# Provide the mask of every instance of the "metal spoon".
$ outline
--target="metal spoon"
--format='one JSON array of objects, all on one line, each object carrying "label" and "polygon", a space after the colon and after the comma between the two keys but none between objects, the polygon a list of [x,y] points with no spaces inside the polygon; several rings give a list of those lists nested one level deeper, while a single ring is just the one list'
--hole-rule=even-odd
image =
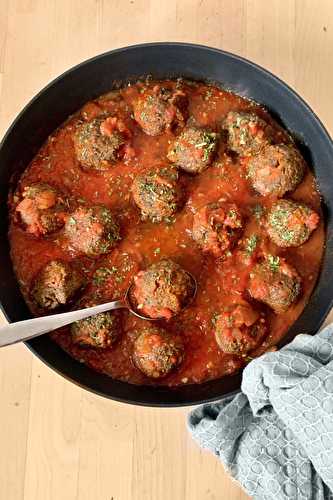
[{"label": "metal spoon", "polygon": [[[0,328],[0,347],[2,347],[31,339],[74,322],[104,312],[119,309],[128,309],[129,312],[141,319],[148,321],[155,321],[159,318],[151,318],[138,313],[131,302],[131,294],[133,283],[127,289],[124,299],[110,302],[74,311],[56,314],[30,319],[8,324]],[[190,273],[186,273],[190,276],[193,283],[193,293],[190,301],[194,300],[197,290],[197,283],[195,278]]]}]

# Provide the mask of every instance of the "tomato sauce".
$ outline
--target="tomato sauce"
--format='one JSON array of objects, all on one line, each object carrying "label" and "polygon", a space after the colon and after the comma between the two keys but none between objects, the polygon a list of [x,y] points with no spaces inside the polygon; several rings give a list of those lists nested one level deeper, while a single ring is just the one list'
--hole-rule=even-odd
[{"label": "tomato sauce", "polygon": [[[185,347],[185,360],[179,368],[161,380],[150,380],[137,369],[131,360],[133,341],[133,329],[147,323],[121,310],[123,332],[115,346],[104,349],[87,348],[72,344],[69,328],[63,328],[50,334],[54,341],[75,358],[96,370],[107,374],[114,378],[137,384],[155,384],[172,386],[200,382],[233,373],[248,361],[276,344],[302,312],[314,288],[320,268],[325,238],[323,221],[306,243],[299,247],[282,249],[269,240],[262,221],[262,212],[269,208],[274,200],[270,197],[262,197],[252,189],[246,175],[246,160],[226,155],[224,142],[220,141],[219,151],[212,166],[195,176],[179,172],[185,192],[186,203],[182,210],[165,222],[155,223],[141,220],[139,212],[132,199],[130,189],[135,176],[157,165],[169,164],[165,154],[174,134],[169,130],[156,137],[147,136],[133,119],[131,104],[140,91],[140,82],[108,94],[88,103],[50,136],[21,177],[19,184],[20,189],[34,182],[46,182],[89,205],[102,204],[111,209],[118,219],[121,229],[122,239],[115,249],[108,254],[98,258],[83,257],[59,245],[59,234],[37,239],[23,230],[12,217],[9,234],[13,264],[23,294],[30,308],[34,310],[29,293],[33,279],[43,266],[52,259],[75,261],[89,282],[80,297],[92,297],[99,303],[122,298],[135,273],[164,258],[172,258],[196,277],[198,284],[197,298],[176,317],[168,321],[157,321],[156,324],[182,336]],[[283,257],[296,268],[302,279],[302,296],[286,313],[276,315],[269,307],[262,306],[267,315],[269,332],[263,344],[247,358],[222,352],[214,339],[214,321],[221,308],[246,296],[247,281],[256,256],[260,251]],[[125,161],[118,161],[112,168],[99,172],[81,169],[75,154],[73,140],[75,125],[80,118],[91,119],[105,111],[121,117],[132,134],[133,155]],[[220,200],[237,204],[245,220],[244,233],[236,248],[219,259],[203,253],[193,240],[191,234],[193,216],[203,205]],[[271,124],[280,142],[288,141],[288,136],[260,106],[225,90],[209,85],[183,82],[189,101],[189,114],[197,124],[218,131],[222,120],[229,110],[242,110],[254,112]],[[304,180],[288,198],[303,201],[320,213],[320,197],[313,174],[308,168]],[[254,234],[258,243],[253,255],[247,255],[246,248]],[[178,84],[174,81],[167,81],[162,84],[172,89]],[[15,195],[10,201],[11,207],[15,200]]]}]

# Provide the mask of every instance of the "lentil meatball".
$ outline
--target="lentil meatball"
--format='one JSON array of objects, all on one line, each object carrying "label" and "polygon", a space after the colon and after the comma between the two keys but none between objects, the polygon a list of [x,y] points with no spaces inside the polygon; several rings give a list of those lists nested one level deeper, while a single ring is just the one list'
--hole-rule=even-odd
[{"label": "lentil meatball", "polygon": [[184,352],[183,346],[179,338],[172,335],[162,329],[155,327],[146,327],[138,332],[138,335],[135,341],[133,351],[133,361],[137,368],[147,376],[153,378],[161,378],[167,375],[183,362]]},{"label": "lentil meatball", "polygon": [[66,304],[72,299],[83,283],[81,275],[68,263],[58,260],[52,260],[43,267],[35,279],[31,292],[32,298],[36,305],[46,311],[50,311],[62,305]]},{"label": "lentil meatball", "polygon": [[286,192],[293,191],[302,180],[305,172],[305,164],[301,155],[293,146],[280,144],[281,145],[268,145],[257,155],[250,159],[248,165],[248,175],[255,190],[259,192],[262,196],[273,195],[279,197],[283,197]]},{"label": "lentil meatball", "polygon": [[243,355],[252,350],[260,343],[267,330],[264,317],[252,308],[249,304],[244,301],[243,303],[235,304],[228,307],[220,314],[216,317],[215,332],[215,337],[218,344],[222,351],[233,354]]},{"label": "lentil meatball", "polygon": [[218,135],[210,130],[191,127],[186,127],[170,146],[167,155],[168,159],[179,167],[187,172],[195,174],[201,172],[211,164],[217,149],[217,145]]},{"label": "lentil meatball", "polygon": [[228,146],[233,151],[243,156],[253,155],[258,153],[264,145],[271,141],[273,131],[272,127],[263,120],[253,113],[230,111],[226,117],[223,126],[227,133]]},{"label": "lentil meatball", "polygon": [[152,136],[156,136],[162,134],[165,130],[173,125],[183,126],[186,116],[187,99],[185,94],[180,90],[172,91],[168,89],[162,88],[158,84],[152,89],[145,89],[133,103],[134,118],[146,134]]},{"label": "lentil meatball", "polygon": [[68,216],[64,229],[66,243],[71,249],[90,256],[96,256],[107,253],[115,246],[120,237],[119,227],[112,214],[109,209],[103,206],[94,206],[90,207],[80,206]]},{"label": "lentil meatball", "polygon": [[[110,347],[116,341],[119,336],[120,330],[120,317],[114,312],[104,312],[88,318],[74,322],[71,326],[71,332],[73,343],[88,347],[101,348]],[[90,304],[85,307],[90,307],[94,304]]]},{"label": "lentil meatball", "polygon": [[163,218],[173,216],[181,205],[182,199],[182,190],[178,181],[178,174],[176,170],[168,167],[151,171],[138,176],[135,179],[132,186],[132,194],[135,202],[141,210],[143,218],[149,218],[154,222],[160,222]]},{"label": "lentil meatball", "polygon": [[257,264],[250,273],[248,288],[250,295],[255,299],[268,305],[278,314],[286,312],[291,305],[297,300],[301,290],[301,280],[296,270],[283,259],[276,256],[268,255],[264,261]]},{"label": "lentil meatball", "polygon": [[147,269],[138,273],[134,279],[134,284],[133,295],[139,311],[144,315],[155,319],[162,318],[169,319],[180,312],[180,311],[192,297],[194,292],[194,286],[192,278],[183,268],[173,261],[168,259],[164,259],[152,265]]},{"label": "lentil meatball", "polygon": [[277,245],[281,247],[296,247],[301,245],[307,241],[312,233],[318,225],[320,219],[318,214],[305,204],[287,200],[281,199],[274,204],[268,214],[267,219],[267,230],[271,240]]},{"label": "lentil meatball", "polygon": [[95,118],[90,121],[81,123],[78,127],[74,135],[74,145],[77,157],[80,163],[84,168],[99,171],[108,170],[112,165],[123,157],[130,133],[123,122],[115,117],[106,117],[105,115]]},{"label": "lentil meatball", "polygon": [[24,188],[22,195],[22,199],[16,207],[15,211],[19,221],[25,230],[25,231],[38,237],[50,234],[60,229],[65,224],[66,207],[65,200],[57,190],[48,184],[40,183],[36,183]]},{"label": "lentil meatball", "polygon": [[241,235],[242,231],[242,218],[237,206],[233,204],[219,202],[217,203],[212,203],[201,208],[195,215],[193,221],[193,229],[192,233],[194,239],[203,250],[212,254],[216,257],[221,256],[227,250],[231,248]]}]

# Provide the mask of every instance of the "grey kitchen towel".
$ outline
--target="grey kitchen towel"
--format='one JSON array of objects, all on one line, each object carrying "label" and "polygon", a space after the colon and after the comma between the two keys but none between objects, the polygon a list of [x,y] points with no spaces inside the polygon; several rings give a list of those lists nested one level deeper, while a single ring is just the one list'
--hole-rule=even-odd
[{"label": "grey kitchen towel", "polygon": [[[300,334],[289,344],[279,351],[267,353],[249,363],[243,373],[241,392],[218,403],[206,404],[196,408],[189,414],[188,423],[191,434],[200,446],[216,454],[233,477],[240,482],[246,492],[255,499],[273,500],[312,500],[333,499],[333,401],[333,325],[330,325],[315,336]],[[221,491],[221,499],[225,498]]]}]

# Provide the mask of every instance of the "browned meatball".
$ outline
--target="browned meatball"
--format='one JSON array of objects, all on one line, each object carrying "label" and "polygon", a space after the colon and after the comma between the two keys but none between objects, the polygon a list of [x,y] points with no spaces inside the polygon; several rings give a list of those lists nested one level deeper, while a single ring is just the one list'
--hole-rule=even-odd
[{"label": "browned meatball", "polygon": [[242,232],[242,218],[238,208],[235,204],[218,202],[212,203],[201,208],[195,215],[193,221],[193,238],[204,251],[212,254],[216,257],[223,255],[226,250],[230,249],[239,238]]},{"label": "browned meatball", "polygon": [[274,203],[267,216],[267,231],[272,241],[277,245],[281,247],[296,247],[301,245],[307,241],[312,233],[318,225],[320,219],[318,214],[305,204],[288,200],[282,199]]},{"label": "browned meatball", "polygon": [[280,144],[281,145],[270,145],[265,147],[260,153],[249,160],[248,167],[248,175],[255,190],[259,192],[262,196],[273,195],[278,197],[282,197],[286,192],[293,191],[302,180],[305,172],[305,164],[301,155],[293,146]]},{"label": "browned meatball", "polygon": [[151,326],[140,330],[134,344],[133,353],[133,360],[138,369],[143,372],[146,376],[153,378],[160,378],[165,376],[177,367],[183,361],[184,353],[184,348],[179,338],[168,333],[163,329]]},{"label": "browned meatball", "polygon": [[83,280],[80,274],[69,264],[65,262],[57,260],[52,260],[39,272],[34,282],[31,293],[32,298],[36,305],[46,311],[51,311],[59,306],[67,304],[72,299],[83,283]]},{"label": "browned meatball", "polygon": [[133,103],[134,117],[137,122],[146,134],[152,136],[156,136],[162,134],[166,129],[171,127],[173,124],[183,126],[186,116],[187,99],[185,94],[181,90],[172,91],[168,89],[162,88],[158,84],[152,89],[145,89]]},{"label": "browned meatball", "polygon": [[192,297],[194,292],[194,286],[192,278],[183,268],[173,261],[168,259],[164,259],[152,265],[146,270],[140,272],[135,276],[133,294],[138,310],[142,314],[154,319],[161,318],[169,319],[180,312],[180,311]]},{"label": "browned meatball", "polygon": [[253,155],[258,153],[265,145],[271,141],[273,132],[273,128],[263,120],[253,113],[230,111],[226,117],[223,126],[228,135],[228,145],[231,150],[243,156]]},{"label": "browned meatball", "polygon": [[123,157],[130,133],[123,121],[115,117],[106,117],[105,115],[95,118],[90,121],[81,123],[78,127],[74,135],[74,144],[77,157],[80,163],[84,168],[99,171],[107,170],[117,161]]},{"label": "browned meatball", "polygon": [[176,170],[169,167],[165,167],[137,176],[134,181],[132,187],[132,194],[135,202],[141,210],[143,218],[149,218],[154,222],[158,222],[167,217],[174,215],[180,207],[183,198],[183,194],[178,179],[178,174]]},{"label": "browned meatball", "polygon": [[22,199],[16,207],[16,214],[25,231],[37,237],[43,236],[54,232],[60,229],[65,224],[66,208],[66,201],[59,191],[48,184],[42,183],[36,183],[24,188],[22,195]]},{"label": "browned meatball", "polygon": [[109,209],[103,206],[94,206],[90,207],[80,206],[68,217],[64,230],[66,242],[69,248],[84,254],[91,256],[97,256],[109,252],[116,244],[120,238],[119,227]]},{"label": "browned meatball", "polygon": [[170,146],[168,152],[167,156],[170,161],[187,172],[196,174],[201,172],[211,164],[215,153],[217,149],[217,145],[218,135],[210,130],[191,127],[186,127]]},{"label": "browned meatball", "polygon": [[[88,318],[74,322],[71,326],[71,332],[73,343],[88,347],[101,348],[111,347],[119,337],[121,328],[119,315],[115,312],[104,312]],[[85,305],[90,308],[96,304],[90,303]],[[81,307],[85,307],[82,304]]]},{"label": "browned meatball", "polygon": [[276,256],[268,255],[264,261],[257,264],[253,269],[250,274],[248,289],[251,296],[255,299],[268,305],[278,314],[286,312],[291,305],[297,300],[301,290],[301,279],[296,270],[283,259]]},{"label": "browned meatball", "polygon": [[260,343],[267,331],[265,318],[252,308],[246,301],[238,304],[234,304],[228,307],[220,314],[216,317],[215,332],[215,337],[218,344],[222,351],[233,354],[243,355],[254,349]]}]

